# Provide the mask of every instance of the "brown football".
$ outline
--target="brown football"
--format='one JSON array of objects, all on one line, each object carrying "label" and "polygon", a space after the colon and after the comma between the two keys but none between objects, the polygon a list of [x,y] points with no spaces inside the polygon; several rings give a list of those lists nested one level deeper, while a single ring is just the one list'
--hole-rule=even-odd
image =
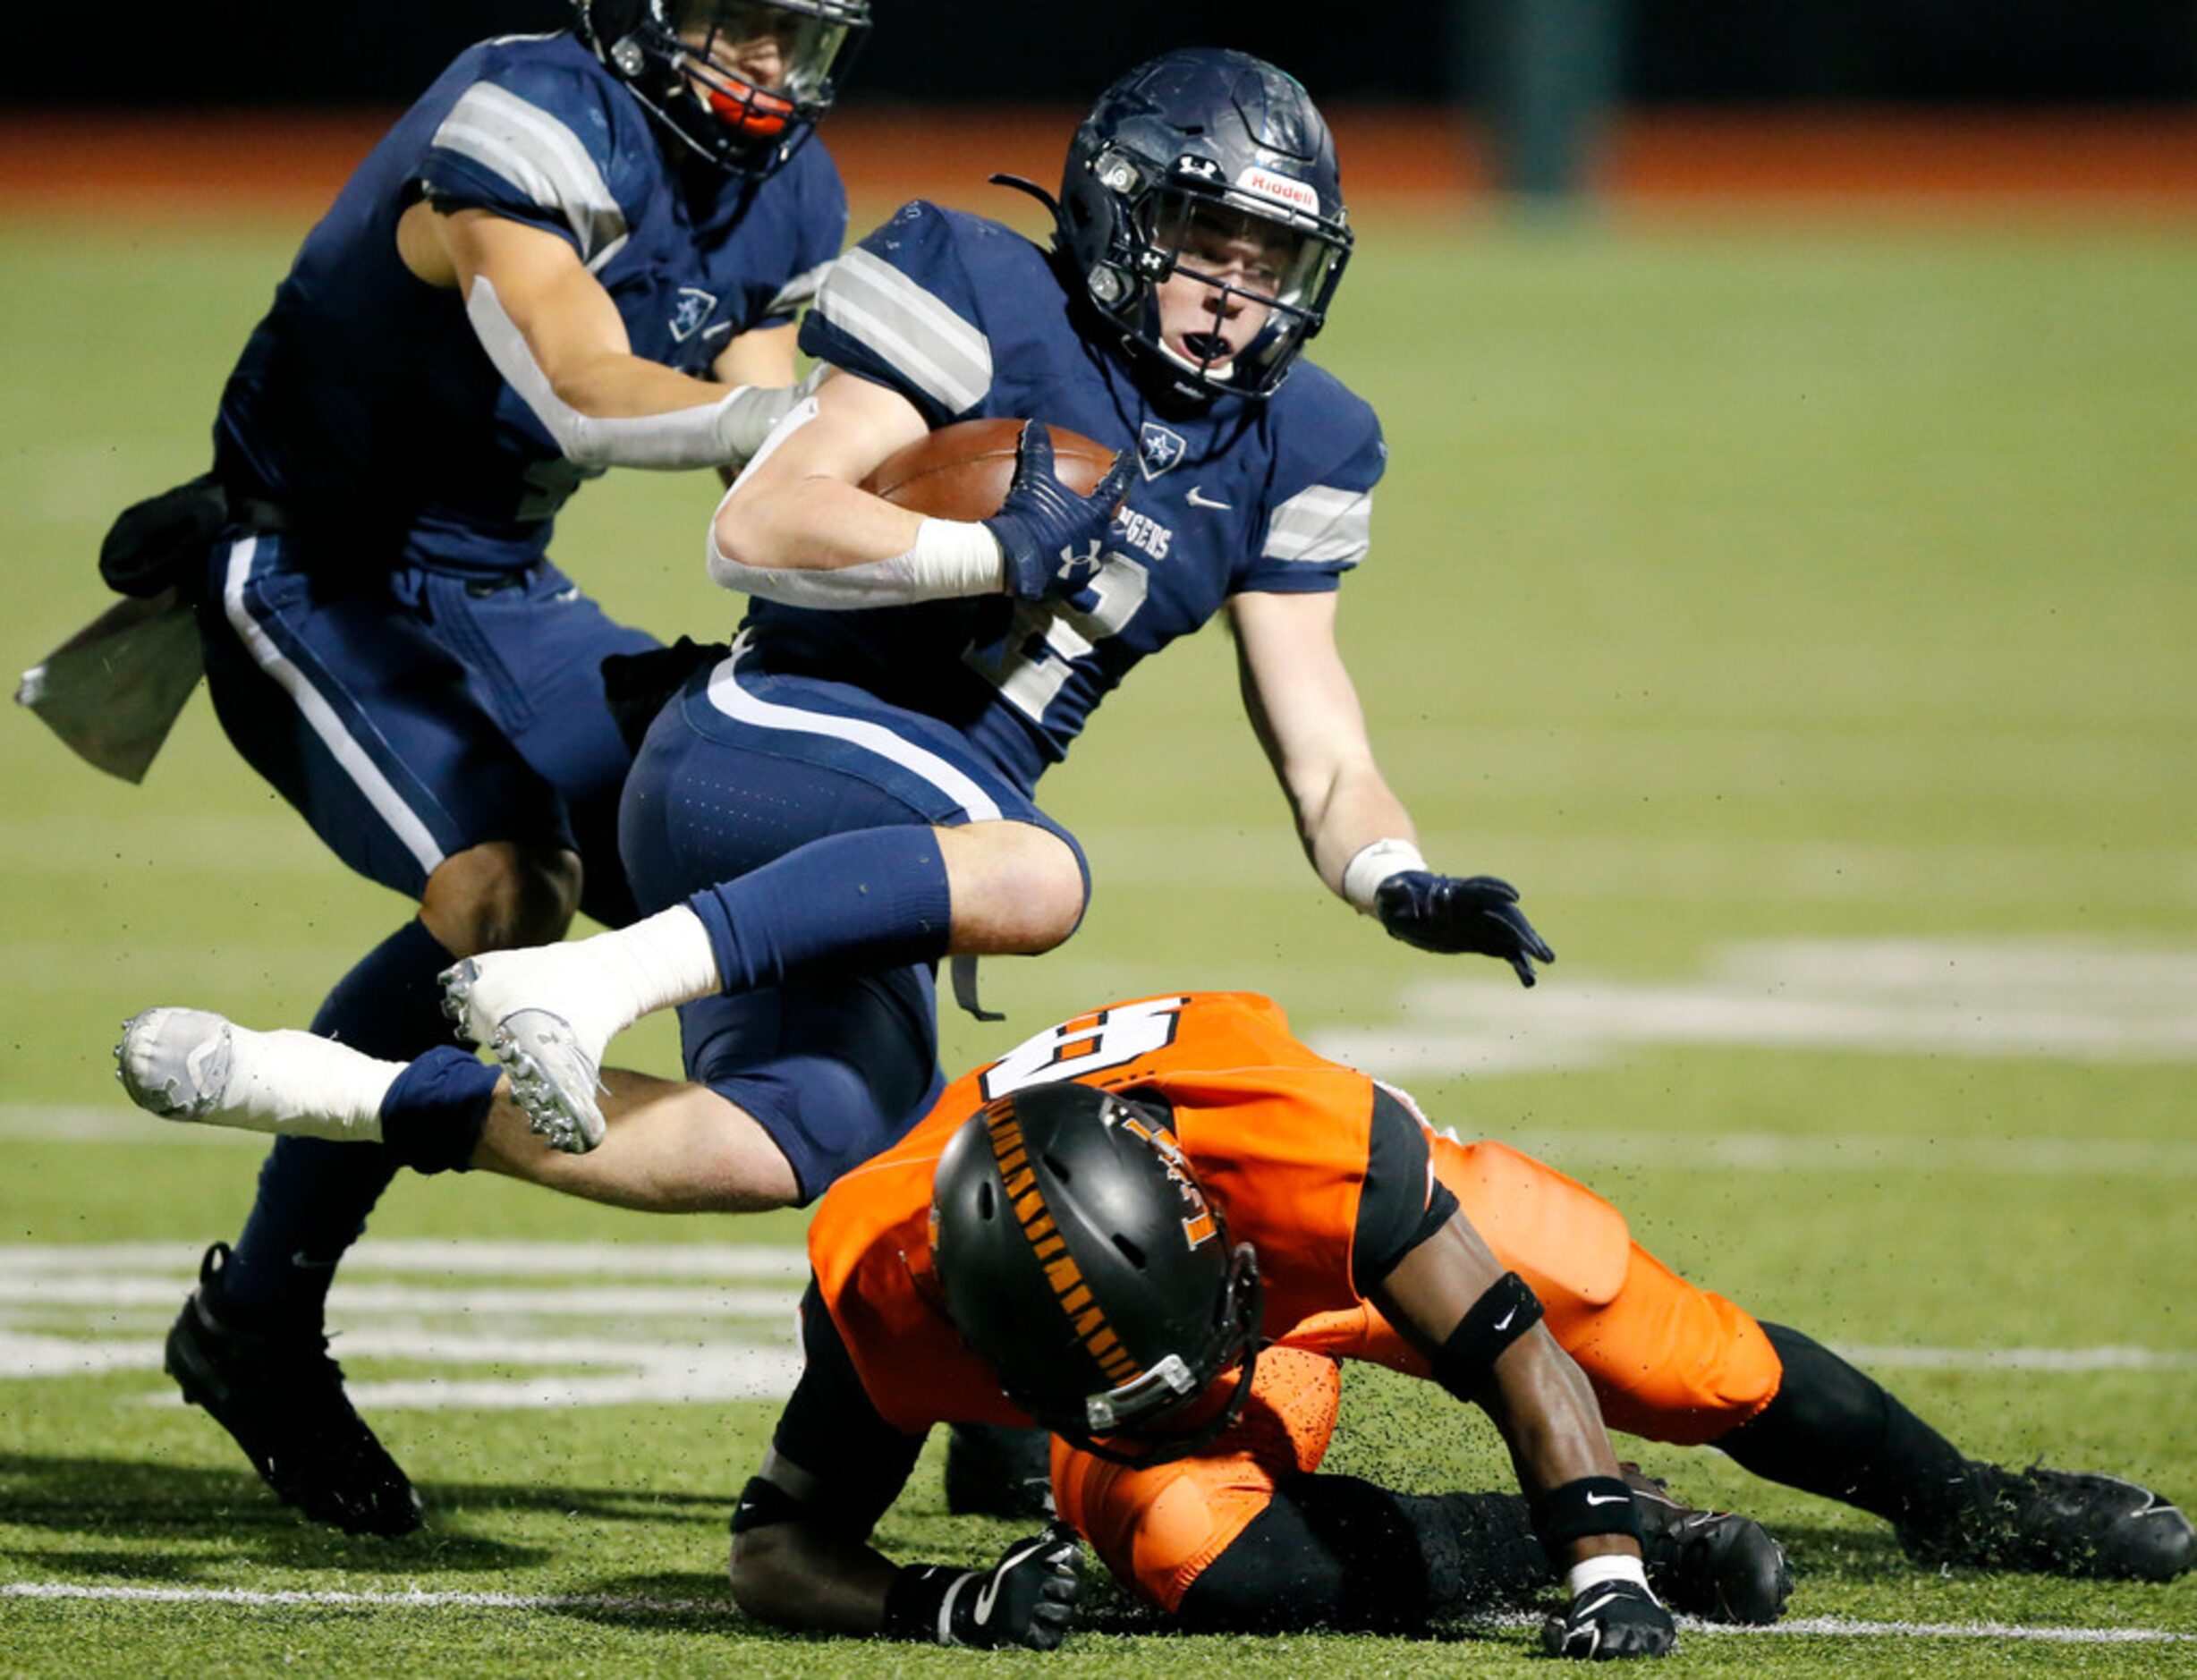
[{"label": "brown football", "polygon": [[[1016,445],[1024,422],[1017,418],[966,420],[941,428],[892,454],[864,480],[862,488],[900,506],[932,517],[963,521],[982,520],[997,513],[1005,500],[1014,471]],[[1079,495],[1090,495],[1112,464],[1114,452],[1087,437],[1061,427],[1050,426],[1056,474]]]}]

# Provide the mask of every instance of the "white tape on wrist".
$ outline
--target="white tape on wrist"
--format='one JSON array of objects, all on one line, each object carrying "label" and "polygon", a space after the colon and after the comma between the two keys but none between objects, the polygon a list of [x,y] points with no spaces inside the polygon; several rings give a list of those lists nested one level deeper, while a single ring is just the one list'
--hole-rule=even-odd
[{"label": "white tape on wrist", "polygon": [[1343,871],[1342,895],[1363,914],[1375,914],[1378,890],[1381,885],[1395,874],[1428,869],[1424,859],[1410,841],[1387,837],[1370,843],[1353,854]]},{"label": "white tape on wrist", "polygon": [[1566,1574],[1567,1591],[1574,1599],[1595,1586],[1615,1582],[1630,1582],[1654,1595],[1649,1587],[1642,1560],[1639,1557],[1620,1554],[1605,1554],[1592,1557],[1571,1566]]},{"label": "white tape on wrist", "polygon": [[751,567],[722,552],[711,532],[709,574],[721,586],[782,604],[832,612],[896,606],[997,592],[1003,556],[997,542],[981,523],[926,518],[920,523],[911,549],[886,559],[836,567],[806,568]]}]

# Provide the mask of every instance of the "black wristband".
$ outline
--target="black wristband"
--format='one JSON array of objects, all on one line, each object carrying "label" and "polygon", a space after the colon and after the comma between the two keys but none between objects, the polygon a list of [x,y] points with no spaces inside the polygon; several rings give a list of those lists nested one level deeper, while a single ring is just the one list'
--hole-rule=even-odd
[{"label": "black wristband", "polygon": [[949,1630],[941,1626],[947,1600],[956,1585],[970,1578],[973,1573],[942,1565],[905,1565],[897,1569],[887,1592],[882,1632],[890,1638],[942,1645],[953,1643]]},{"label": "black wristband", "polygon": [[1516,1272],[1509,1271],[1488,1287],[1430,1359],[1431,1374],[1441,1386],[1460,1398],[1472,1400],[1487,1383],[1495,1363],[1508,1348],[1543,1318],[1543,1307]]},{"label": "black wristband", "polygon": [[1561,1567],[1560,1548],[1572,1540],[1599,1535],[1623,1535],[1640,1541],[1643,1532],[1631,1490],[1618,1479],[1597,1476],[1578,1479],[1532,1496],[1529,1503],[1533,1528],[1551,1562]]}]

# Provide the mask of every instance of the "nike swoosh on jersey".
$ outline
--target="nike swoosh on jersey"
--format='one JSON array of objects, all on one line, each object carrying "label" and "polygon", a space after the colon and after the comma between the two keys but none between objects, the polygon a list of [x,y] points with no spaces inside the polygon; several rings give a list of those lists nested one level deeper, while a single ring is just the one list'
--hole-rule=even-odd
[{"label": "nike swoosh on jersey", "polygon": [[1592,1506],[1622,1502],[1630,1498],[1630,1495],[1596,1495],[1589,1492],[1585,1497],[1586,1503]]},{"label": "nike swoosh on jersey", "polygon": [[1518,1310],[1514,1305],[1506,1315],[1492,1327],[1495,1331],[1499,1332],[1507,1328],[1515,1317]]},{"label": "nike swoosh on jersey", "polygon": [[1230,512],[1232,505],[1227,502],[1209,497],[1203,495],[1200,487],[1193,486],[1186,494],[1185,499],[1190,505],[1201,508]]}]

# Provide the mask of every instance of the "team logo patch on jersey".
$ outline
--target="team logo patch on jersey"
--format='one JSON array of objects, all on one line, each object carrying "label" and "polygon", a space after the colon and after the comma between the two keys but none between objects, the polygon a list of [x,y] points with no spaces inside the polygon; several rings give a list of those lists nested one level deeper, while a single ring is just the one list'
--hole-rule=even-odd
[{"label": "team logo patch on jersey", "polygon": [[1181,462],[1187,454],[1187,444],[1181,435],[1155,422],[1145,421],[1140,431],[1140,463],[1143,476],[1148,480],[1155,479]]},{"label": "team logo patch on jersey", "polygon": [[675,342],[683,344],[701,329],[717,307],[718,300],[715,295],[695,287],[680,287],[668,327]]}]

